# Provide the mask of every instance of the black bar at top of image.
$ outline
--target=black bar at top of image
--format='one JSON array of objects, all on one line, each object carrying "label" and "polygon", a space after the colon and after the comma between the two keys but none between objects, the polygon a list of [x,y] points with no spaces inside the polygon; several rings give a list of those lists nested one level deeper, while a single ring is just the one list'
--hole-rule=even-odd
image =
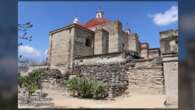
[{"label": "black bar at top of image", "polygon": [[88,1],[92,2],[96,1],[103,2],[114,2],[117,1],[115,2],[119,1],[117,2],[125,1],[129,1],[140,2],[138,1],[142,2],[146,2],[155,1],[155,2],[162,1],[167,1],[167,2],[171,1],[169,2],[173,1],[177,1],[179,0],[17,0],[20,1],[26,1],[24,2],[33,1],[49,1],[53,2],[62,1],[69,1],[74,2],[75,1],[75,2],[79,1],[83,2],[81,1]]}]

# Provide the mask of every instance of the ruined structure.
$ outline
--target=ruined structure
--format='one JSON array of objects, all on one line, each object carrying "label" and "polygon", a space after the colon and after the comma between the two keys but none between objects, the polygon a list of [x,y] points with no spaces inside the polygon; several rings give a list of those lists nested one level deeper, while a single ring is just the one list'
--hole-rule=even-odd
[{"label": "ruined structure", "polygon": [[178,34],[177,30],[171,30],[160,32],[160,48],[150,48],[148,43],[144,42],[140,42],[138,34],[130,31],[129,29],[124,30],[120,21],[112,21],[105,18],[103,11],[96,11],[96,18],[90,20],[84,24],[80,24],[78,18],[74,20],[73,24],[54,30],[49,33],[48,66],[51,68],[59,69],[63,74],[72,73],[70,74],[82,75],[90,77],[94,77],[100,80],[108,82],[111,86],[112,91],[112,95],[118,95],[121,91],[126,90],[126,91],[143,94],[167,94],[167,103],[172,103],[177,104],[178,85],[177,87],[178,81]]}]

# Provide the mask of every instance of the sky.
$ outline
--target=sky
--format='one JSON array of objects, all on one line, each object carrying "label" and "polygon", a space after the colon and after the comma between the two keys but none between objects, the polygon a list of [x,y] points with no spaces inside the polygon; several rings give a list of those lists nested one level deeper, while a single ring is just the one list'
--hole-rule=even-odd
[{"label": "sky", "polygon": [[160,47],[160,37],[159,32],[164,31],[170,29],[178,29],[178,9],[177,2],[172,1],[168,2],[159,1],[157,2],[153,1],[149,2],[133,2],[131,1],[127,2],[123,1],[119,2],[72,2],[60,1],[56,2],[19,2],[18,7],[18,23],[23,24],[27,22],[31,22],[34,26],[28,30],[28,34],[33,36],[31,42],[23,40],[19,40],[19,42],[23,42],[23,45],[19,47],[19,53],[25,57],[32,58],[37,60],[41,60],[45,58],[47,54],[49,33],[51,31],[58,28],[63,27],[72,23],[75,17],[77,17],[82,25],[89,20],[95,17],[96,12],[99,8],[103,10],[106,18],[110,20],[119,20],[123,23],[123,28],[130,28],[132,32],[138,33],[140,42],[148,42],[151,48],[156,48]]}]

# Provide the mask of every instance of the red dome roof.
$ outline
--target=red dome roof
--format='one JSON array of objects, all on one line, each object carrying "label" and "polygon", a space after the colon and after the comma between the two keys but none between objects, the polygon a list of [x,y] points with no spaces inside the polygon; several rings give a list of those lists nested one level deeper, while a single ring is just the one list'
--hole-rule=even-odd
[{"label": "red dome roof", "polygon": [[108,20],[104,18],[94,18],[96,19],[92,19],[87,22],[84,26],[85,27],[89,28],[97,25],[101,25],[106,23],[107,21],[108,23]]}]

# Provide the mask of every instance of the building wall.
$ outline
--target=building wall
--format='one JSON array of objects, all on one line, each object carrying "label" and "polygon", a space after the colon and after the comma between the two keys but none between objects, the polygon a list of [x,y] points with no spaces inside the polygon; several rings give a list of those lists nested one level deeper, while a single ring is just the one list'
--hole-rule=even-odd
[{"label": "building wall", "polygon": [[[128,92],[134,94],[164,94],[164,81],[163,70],[162,63],[161,63],[158,61],[154,61],[150,59],[146,60],[141,60],[135,61],[135,63],[130,66],[127,66],[128,70],[127,72],[128,72],[129,83]],[[135,66],[132,66],[133,65]]]},{"label": "building wall", "polygon": [[172,105],[177,105],[178,103],[178,43],[177,45],[178,39],[178,31],[176,30],[170,30],[166,31],[160,32],[160,44],[161,56],[163,63],[163,67],[165,79],[165,83],[166,97],[166,103]]},{"label": "building wall", "polygon": [[123,50],[127,51],[128,49],[128,43],[129,39],[128,38],[128,34],[121,30],[120,31],[119,35],[120,37],[121,46],[122,50],[121,48],[122,52]]},{"label": "building wall", "polygon": [[177,106],[178,102],[178,57],[171,56],[173,57],[164,57],[163,60],[163,66],[165,81],[165,89],[167,98],[166,102],[167,100],[167,104],[176,104]]},{"label": "building wall", "polygon": [[140,52],[140,56],[145,59],[147,59],[149,56],[149,51],[148,53],[149,45],[148,43],[141,43],[140,48],[141,48]]},{"label": "building wall", "polygon": [[94,53],[94,32],[86,30],[80,28],[76,28],[75,31],[75,35],[74,42],[73,47],[74,45],[74,57],[79,57],[93,55]]},{"label": "building wall", "polygon": [[68,30],[63,30],[56,33],[50,34],[50,38],[51,40],[49,50],[50,50],[49,53],[49,62],[50,66],[59,66],[61,65],[68,66],[70,62],[70,52],[71,46],[70,48],[71,40],[71,31],[74,31],[71,29],[66,29]]},{"label": "building wall", "polygon": [[109,45],[109,33],[103,29],[99,29],[95,31],[95,35],[94,50],[94,54],[104,54],[108,53]]},{"label": "building wall", "polygon": [[127,49],[130,51],[138,52],[139,53],[140,52],[140,48],[138,36],[136,33],[132,33],[126,37],[128,37],[128,41],[127,45],[128,43],[127,47],[128,45]]},{"label": "building wall", "polygon": [[109,34],[109,50],[108,48],[109,53],[116,52],[122,52],[124,50],[134,51],[139,53],[140,51],[139,41],[138,36],[136,33],[132,33],[129,35],[125,33],[122,29],[122,24],[118,21],[110,21],[103,25],[99,25],[95,27],[89,28],[94,31],[99,29],[103,29],[107,31]]},{"label": "building wall", "polygon": [[74,60],[74,64],[79,65],[91,65],[104,64],[108,64],[117,63],[124,62],[126,61],[125,54],[123,53],[113,53],[111,54],[98,55],[83,57],[77,58]]},{"label": "building wall", "polygon": [[120,37],[122,36],[119,35],[122,29],[122,24],[118,21],[110,21],[103,25],[99,25],[91,28],[90,29],[94,31],[97,29],[102,29],[102,28],[108,32],[109,32],[109,50],[108,48],[109,53],[116,52],[121,52],[122,50],[122,45]]},{"label": "building wall", "polygon": [[176,30],[170,30],[166,31],[160,32],[160,48],[161,54],[162,54],[166,53],[164,54],[171,53],[178,53],[178,31]]},{"label": "building wall", "polygon": [[[50,32],[49,46],[48,59],[48,63],[50,66],[50,68],[56,68],[60,70],[65,73],[67,70],[72,68],[74,57],[80,57],[85,56],[94,55],[94,32],[84,28],[78,25],[74,24],[67,26]],[[89,43],[86,43],[87,42]]]},{"label": "building wall", "polygon": [[156,58],[160,57],[160,49],[159,48],[155,48],[154,50],[154,48],[150,48],[148,51],[148,55],[149,53],[148,57],[151,58]]},{"label": "building wall", "polygon": [[[121,57],[117,56],[114,56],[110,58],[104,56],[104,63],[99,63],[93,62],[89,64],[88,60],[97,59],[93,61],[102,61],[101,58],[97,57],[87,59],[83,59],[82,63],[80,62],[75,65],[75,73],[79,72],[80,75],[95,78],[99,80],[107,82],[112,86],[114,85],[116,87],[110,87],[113,88],[114,95],[124,93],[124,89],[126,90],[125,92],[131,94],[164,94],[164,80],[162,64],[157,61],[149,60],[136,60],[132,62],[126,62],[125,60],[121,62],[117,62],[117,61],[111,63],[107,63],[105,62],[115,58],[119,59]],[[79,61],[79,60],[80,59],[76,60]]]}]

